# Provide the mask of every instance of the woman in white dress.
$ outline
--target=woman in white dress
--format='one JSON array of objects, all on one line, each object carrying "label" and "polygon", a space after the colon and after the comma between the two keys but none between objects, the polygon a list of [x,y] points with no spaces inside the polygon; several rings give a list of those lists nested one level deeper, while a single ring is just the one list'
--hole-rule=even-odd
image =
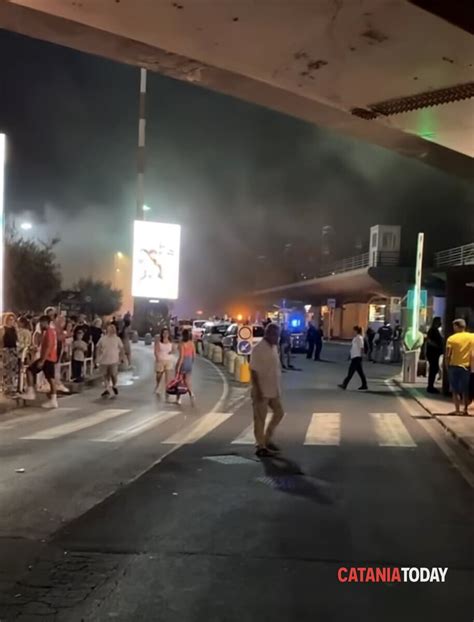
[{"label": "woman in white dress", "polygon": [[[170,333],[168,328],[163,328],[160,333],[155,339],[154,351],[155,355],[156,387],[156,393],[159,398],[160,396],[160,384],[164,376],[165,384],[165,394],[166,392],[166,387],[174,376],[175,358],[175,347],[170,338]],[[166,399],[168,402],[168,395],[166,395]]]}]

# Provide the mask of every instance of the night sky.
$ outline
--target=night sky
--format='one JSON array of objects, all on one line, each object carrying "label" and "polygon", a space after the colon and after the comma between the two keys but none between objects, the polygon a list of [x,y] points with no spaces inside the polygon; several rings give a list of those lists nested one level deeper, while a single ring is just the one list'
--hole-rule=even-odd
[{"label": "night sky", "polygon": [[[366,248],[369,225],[380,223],[403,225],[402,237],[407,257],[411,256],[417,230],[425,231],[428,252],[474,240],[473,188],[465,182],[385,150],[344,137],[277,113],[155,74],[148,74],[146,203],[153,207],[152,218],[183,224],[181,309],[190,312],[199,307],[222,309],[237,292],[255,287],[257,256],[264,255],[267,278],[284,282],[301,270],[311,274],[320,258],[321,226],[329,224],[335,229],[334,252],[337,257],[356,254],[356,237],[361,237]],[[10,217],[32,219],[43,237],[60,236],[59,254],[66,286],[77,278],[111,265],[114,250],[130,251],[131,221],[135,214],[137,118],[139,70],[0,30],[0,129],[9,135],[6,205]],[[293,246],[285,254],[283,248],[289,242]]]}]

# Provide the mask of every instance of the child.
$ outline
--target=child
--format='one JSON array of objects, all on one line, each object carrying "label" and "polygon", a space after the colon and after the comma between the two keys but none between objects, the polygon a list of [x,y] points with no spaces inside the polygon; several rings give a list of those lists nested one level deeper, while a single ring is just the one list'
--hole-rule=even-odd
[{"label": "child", "polygon": [[85,357],[88,349],[88,345],[83,341],[84,333],[82,330],[77,330],[76,334],[76,338],[73,342],[72,347],[72,377],[73,381],[78,382],[83,381],[83,370]]}]

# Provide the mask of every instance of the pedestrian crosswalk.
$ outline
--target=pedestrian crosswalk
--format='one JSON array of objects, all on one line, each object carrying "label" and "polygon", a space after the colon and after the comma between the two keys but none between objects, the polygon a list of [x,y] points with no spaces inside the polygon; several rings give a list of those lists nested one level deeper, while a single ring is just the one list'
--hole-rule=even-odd
[{"label": "pedestrian crosswalk", "polygon": [[304,443],[306,445],[340,445],[341,429],[341,417],[340,413],[313,413],[306,435]]},{"label": "pedestrian crosswalk", "polygon": [[103,409],[98,412],[75,420],[70,422],[37,432],[29,436],[21,437],[25,440],[51,440],[77,432],[104,422],[129,412],[131,410],[123,409]]},{"label": "pedestrian crosswalk", "polygon": [[397,413],[369,413],[374,422],[375,430],[380,446],[407,447],[415,447],[416,445],[412,437],[402,422]]},{"label": "pedestrian crosswalk", "polygon": [[[18,438],[25,441],[49,441],[62,438],[78,438],[96,443],[122,443],[156,431],[155,442],[164,445],[191,445],[219,432],[219,440],[234,446],[251,446],[255,444],[253,422],[249,421],[250,412],[247,417],[229,412],[211,412],[201,415],[185,410],[162,409],[154,412],[147,410],[139,412],[123,408],[101,408],[95,412],[80,415],[79,408],[62,408],[48,413],[41,412],[15,416],[0,424],[0,434],[11,435],[16,433]],[[283,421],[279,433],[283,441],[288,432],[292,441],[304,446],[337,447],[351,442],[354,426],[358,426],[371,444],[374,440],[379,447],[416,448],[417,444],[402,417],[397,412],[369,412],[355,419],[351,413],[329,412],[314,412],[307,415],[287,416]]]}]

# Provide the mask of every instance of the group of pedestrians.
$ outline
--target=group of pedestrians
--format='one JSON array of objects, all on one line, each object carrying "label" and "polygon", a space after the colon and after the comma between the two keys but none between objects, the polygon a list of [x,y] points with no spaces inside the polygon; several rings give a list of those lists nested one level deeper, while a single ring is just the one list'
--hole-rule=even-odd
[{"label": "group of pedestrians", "polygon": [[393,329],[389,321],[384,322],[376,332],[373,327],[369,325],[365,335],[364,350],[367,355],[368,360],[374,363],[383,363],[387,362],[400,363],[402,359],[402,348],[403,330],[398,320],[396,320]]},{"label": "group of pedestrians", "polygon": [[[109,389],[117,395],[117,376],[119,364],[123,362],[131,366],[130,339],[131,318],[124,318],[121,326],[115,318],[108,326],[104,335],[102,318],[95,318],[89,325],[85,315],[70,317],[57,313],[56,307],[47,307],[40,317],[28,314],[17,317],[12,313],[5,313],[0,330],[0,343],[2,350],[3,391],[6,396],[28,400],[35,399],[39,376],[47,384],[49,399],[42,405],[46,408],[57,408],[57,392],[70,392],[63,384],[61,378],[61,366],[66,363],[71,363],[71,380],[78,382],[84,381],[84,371],[85,361],[89,358],[94,366],[103,366],[107,382],[105,394],[109,394]],[[117,325],[120,329],[121,335],[117,336]]]}]

